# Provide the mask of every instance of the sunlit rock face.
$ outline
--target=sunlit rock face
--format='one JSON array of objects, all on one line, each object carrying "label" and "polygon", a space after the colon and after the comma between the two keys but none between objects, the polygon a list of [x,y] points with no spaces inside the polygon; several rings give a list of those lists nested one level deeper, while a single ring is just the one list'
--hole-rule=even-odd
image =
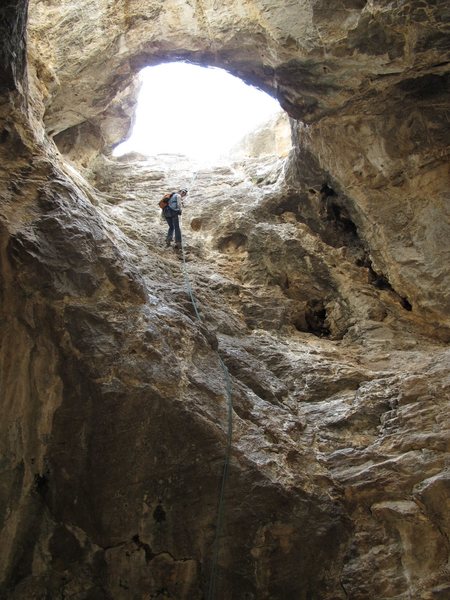
[{"label": "sunlit rock face", "polygon": [[250,157],[259,158],[265,156],[276,156],[286,158],[292,148],[292,136],[290,120],[285,112],[281,112],[267,122],[262,124],[254,131],[249,133],[233,147],[229,153],[229,158],[234,161]]},{"label": "sunlit rock face", "polygon": [[[444,3],[251,3],[33,2],[29,6],[28,59],[25,54],[27,4],[8,1],[0,19],[0,187],[1,290],[0,593],[4,598],[147,598],[202,599],[214,584],[217,599],[443,599],[449,597],[448,353],[448,221],[445,112],[448,102]],[[293,118],[294,147],[287,160],[268,154],[204,170],[179,155],[145,161],[139,156],[111,160],[109,150],[127,132],[135,99],[134,77],[140,66],[181,57],[224,67],[278,96]],[[182,217],[186,261],[163,243],[166,232],[157,203],[163,192],[184,186],[191,190]],[[234,408],[232,446],[217,558],[215,552],[219,492],[228,434],[227,408],[230,383]],[[228,367],[229,383],[218,357]]]}]

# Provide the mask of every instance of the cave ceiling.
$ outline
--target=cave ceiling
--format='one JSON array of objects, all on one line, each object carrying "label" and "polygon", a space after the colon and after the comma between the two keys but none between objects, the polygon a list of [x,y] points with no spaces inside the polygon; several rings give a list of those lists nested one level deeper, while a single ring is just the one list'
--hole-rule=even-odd
[{"label": "cave ceiling", "polygon": [[442,57],[445,40],[446,3],[398,2],[331,1],[280,2],[260,1],[215,3],[211,2],[144,2],[140,0],[58,2],[31,0],[29,8],[29,39],[32,57],[45,95],[45,120],[47,129],[52,135],[113,108],[115,99],[128,88],[137,72],[145,66],[173,60],[188,60],[197,64],[221,67],[275,96],[291,116],[310,123],[329,113],[351,112],[353,105],[363,102],[370,107],[370,99],[406,80],[415,88],[414,80],[434,72],[438,77],[446,69]]}]

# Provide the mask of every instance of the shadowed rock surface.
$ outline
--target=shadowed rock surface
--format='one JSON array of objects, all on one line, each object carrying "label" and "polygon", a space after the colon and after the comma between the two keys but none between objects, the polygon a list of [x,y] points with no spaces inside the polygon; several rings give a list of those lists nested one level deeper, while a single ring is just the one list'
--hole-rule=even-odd
[{"label": "shadowed rock surface", "polygon": [[[227,384],[219,356],[230,372],[233,402],[233,437],[218,558],[215,597],[227,600],[445,599],[449,597],[449,293],[447,5],[442,2],[227,2],[218,6],[205,2],[59,2],[32,0],[27,28],[27,2],[7,3],[0,10],[0,183],[1,381],[0,462],[0,595],[6,599],[206,599],[214,558],[219,492],[227,439]],[[180,58],[223,67],[277,95],[291,116],[294,146],[287,159],[268,154],[205,169],[180,156],[111,158],[110,150],[128,131],[135,99],[134,78],[140,66]],[[191,190],[182,215],[186,264],[164,245],[165,226],[156,203],[165,190],[183,186]],[[186,285],[188,273],[201,319],[199,324]]]}]

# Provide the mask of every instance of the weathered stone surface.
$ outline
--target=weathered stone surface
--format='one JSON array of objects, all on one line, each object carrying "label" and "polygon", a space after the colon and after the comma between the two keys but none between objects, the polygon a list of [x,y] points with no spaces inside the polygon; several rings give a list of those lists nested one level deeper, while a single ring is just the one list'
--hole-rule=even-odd
[{"label": "weathered stone surface", "polygon": [[286,113],[281,112],[266,123],[262,125],[253,132],[247,135],[237,144],[230,150],[230,158],[236,161],[240,159],[251,157],[259,158],[268,155],[272,156],[287,157],[292,147],[291,134],[291,126]]},{"label": "weathered stone surface", "polygon": [[[275,94],[292,115],[313,123],[307,128],[301,123],[295,127],[298,150],[294,162],[294,171],[311,155],[320,168],[313,188],[327,183],[331,189],[347,196],[345,209],[367,247],[367,263],[420,315],[434,322],[435,332],[445,323],[444,339],[449,339],[449,274],[440,267],[449,261],[447,240],[450,236],[448,209],[449,170],[447,105],[448,91],[448,64],[443,59],[446,8],[442,2],[397,4],[356,2],[287,4],[274,2],[225,3],[220,10],[207,3],[145,6],[140,2],[116,2],[113,10],[103,3],[81,5],[66,1],[54,8],[42,0],[35,0],[30,6],[31,60],[40,75],[39,64],[46,62],[39,80],[44,101],[47,130],[54,135],[61,149],[86,168],[98,152],[122,138],[131,117],[134,76],[139,66],[182,57],[195,62],[221,66]],[[307,169],[291,181],[296,193],[310,176]],[[90,18],[78,19],[80,9]]]},{"label": "weathered stone surface", "polygon": [[2,94],[9,91],[14,91],[18,88],[21,89],[24,84],[24,78],[26,70],[26,40],[27,12],[28,4],[27,0],[5,0],[0,10],[0,31],[3,41],[1,48],[0,59],[0,91]]},{"label": "weathered stone surface", "polygon": [[[373,269],[385,278],[400,295],[406,298],[416,312],[440,328],[444,326],[443,334],[448,340],[450,305],[448,271],[444,266],[449,261],[449,190],[448,143],[441,136],[447,129],[445,113],[447,77],[443,75],[423,90],[418,77],[412,86],[410,81],[403,83],[404,89],[415,90],[403,95],[397,90],[397,105],[392,98],[386,98],[382,117],[366,108],[363,114],[344,115],[338,122],[334,119],[323,119],[319,125],[309,128],[297,126],[299,152],[295,165],[294,182],[304,180],[303,187],[312,182],[307,168],[306,178],[300,165],[316,163],[333,178],[328,183],[341,205],[345,194],[345,209],[368,250]],[[335,139],[339,139],[339,152],[335,151]],[[401,112],[408,115],[407,121],[402,121]],[[312,173],[318,173],[316,165]]]},{"label": "weathered stone surface", "polygon": [[[449,409],[447,176],[445,6],[442,2],[236,3],[51,2],[34,0],[30,6],[29,78],[25,82],[25,2],[2,8],[0,136],[0,374],[2,418],[0,428],[0,595],[17,600],[45,598],[205,598],[213,565],[219,491],[227,438],[227,385],[219,355],[229,369],[233,402],[233,437],[217,566],[216,597],[225,599],[442,599],[448,596]],[[135,156],[113,161],[100,153],[127,129],[134,99],[131,86],[139,66],[180,57],[223,67],[277,94],[290,113],[311,123],[294,125],[295,148],[286,162],[273,155],[203,170],[179,156],[142,160]],[[182,215],[187,269],[202,323],[197,322],[179,256],[163,245],[165,230],[156,203],[163,191],[184,186],[192,190]],[[59,154],[48,134],[52,135],[72,164]]]},{"label": "weathered stone surface", "polygon": [[[217,6],[211,1],[149,4],[140,0],[114,2],[114,9],[106,2],[76,2],[66,0],[54,6],[43,0],[33,0],[30,6],[31,42],[39,48],[39,61],[45,64],[45,78],[48,91],[47,120],[50,131],[57,132],[99,113],[119,89],[124,89],[138,66],[184,57],[195,62],[212,64],[223,67],[274,92],[296,117],[306,118],[341,108],[356,95],[363,98],[378,88],[384,89],[404,79],[403,73],[415,68],[424,72],[429,67],[439,72],[446,41],[445,23],[448,10],[443,1],[428,3],[419,2],[390,4],[386,2],[316,2],[290,3],[264,0],[241,2],[230,0]],[[81,115],[69,114],[67,107],[76,104]]]}]

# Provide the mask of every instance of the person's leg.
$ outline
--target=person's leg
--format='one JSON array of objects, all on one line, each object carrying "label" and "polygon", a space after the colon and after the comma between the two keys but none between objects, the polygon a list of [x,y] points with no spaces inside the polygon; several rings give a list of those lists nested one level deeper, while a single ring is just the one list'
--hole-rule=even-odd
[{"label": "person's leg", "polygon": [[174,228],[174,226],[173,217],[165,216],[166,220],[169,226],[168,232],[166,238],[166,244],[169,246],[173,238]]},{"label": "person's leg", "polygon": [[181,248],[181,232],[179,222],[179,217],[176,213],[176,215],[174,215],[172,219],[173,223],[173,227],[175,232],[175,246]]}]

